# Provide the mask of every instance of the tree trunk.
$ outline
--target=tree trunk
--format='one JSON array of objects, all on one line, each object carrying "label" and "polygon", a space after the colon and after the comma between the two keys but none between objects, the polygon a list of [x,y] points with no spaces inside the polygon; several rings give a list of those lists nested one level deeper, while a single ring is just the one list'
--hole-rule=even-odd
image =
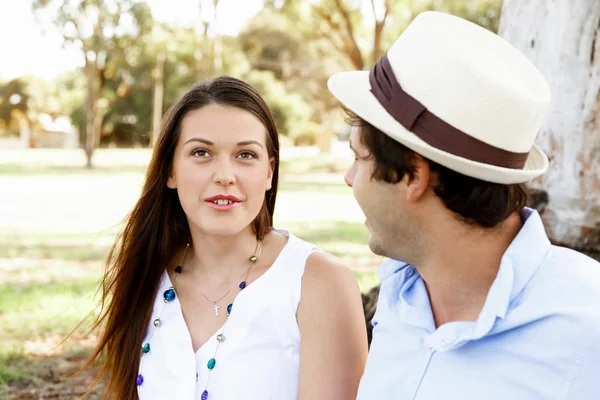
[{"label": "tree trunk", "polygon": [[531,186],[543,189],[548,193],[549,203],[543,216],[550,239],[554,242],[579,249],[600,251],[600,36],[600,2],[596,0],[557,1],[549,0],[503,0],[499,34],[520,50],[538,67],[549,82],[552,92],[552,100],[545,124],[542,128],[537,142],[549,156],[550,167],[547,173],[533,182]]},{"label": "tree trunk", "polygon": [[94,62],[87,61],[86,64],[87,88],[86,111],[86,132],[85,149],[87,161],[86,168],[92,168],[92,159],[93,153],[97,145],[97,138],[98,134],[97,129],[97,104],[99,92],[99,83],[97,69]]},{"label": "tree trunk", "polygon": [[381,57],[381,42],[382,36],[385,20],[383,21],[376,21],[374,33],[373,48],[372,55],[371,66],[378,62]]},{"label": "tree trunk", "polygon": [[160,121],[162,117],[164,84],[164,65],[165,55],[162,51],[157,54],[157,62],[155,74],[155,81],[153,105],[153,131],[150,140],[150,146],[153,147],[158,137],[160,130]]},{"label": "tree trunk", "polygon": [[23,148],[28,148],[32,147],[31,144],[31,132],[30,123],[25,114],[24,114],[19,111],[15,112],[15,117],[17,118],[19,126],[19,133],[21,144]]}]

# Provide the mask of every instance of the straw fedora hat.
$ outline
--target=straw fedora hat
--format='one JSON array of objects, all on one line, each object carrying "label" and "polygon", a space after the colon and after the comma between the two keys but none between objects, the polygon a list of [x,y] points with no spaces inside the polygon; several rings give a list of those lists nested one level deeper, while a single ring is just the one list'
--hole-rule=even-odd
[{"label": "straw fedora hat", "polygon": [[454,16],[438,12],[425,12],[418,15],[388,51],[370,71],[354,71],[335,74],[328,81],[328,88],[339,101],[357,115],[397,141],[426,158],[462,174],[490,182],[509,184],[526,182],[544,173],[548,167],[548,158],[534,142],[547,111],[550,100],[550,89],[543,76],[528,59],[502,38],[475,24]]}]

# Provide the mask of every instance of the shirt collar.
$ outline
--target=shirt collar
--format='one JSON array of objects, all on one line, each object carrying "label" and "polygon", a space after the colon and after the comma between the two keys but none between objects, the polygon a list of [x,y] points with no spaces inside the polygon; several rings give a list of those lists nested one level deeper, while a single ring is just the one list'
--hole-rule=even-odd
[{"label": "shirt collar", "polygon": [[510,303],[525,287],[536,271],[550,249],[551,244],[547,236],[540,216],[537,211],[526,207],[522,212],[521,217],[523,224],[522,228],[506,250],[501,260],[501,264],[497,276],[490,289],[486,302],[482,311],[492,313],[501,318],[505,317]]},{"label": "shirt collar", "polygon": [[[492,285],[481,313],[473,328],[469,339],[476,339],[485,336],[494,326],[498,318],[502,319],[506,317],[511,301],[523,290],[534,274],[550,249],[551,244],[547,236],[541,219],[537,211],[530,208],[524,208],[521,215],[523,226],[503,255],[497,276]],[[416,308],[421,309],[408,313],[411,315],[416,313],[422,315],[424,311],[421,307],[431,307],[424,286],[420,284],[422,280],[414,267],[404,262],[393,260],[388,260],[381,265],[379,272],[380,279],[389,281],[381,289],[388,301],[388,308],[393,309],[403,303],[401,307]],[[426,321],[420,321],[420,325],[429,323],[428,317]],[[421,291],[425,291],[425,299],[422,295]],[[408,314],[401,312],[401,316]]]}]

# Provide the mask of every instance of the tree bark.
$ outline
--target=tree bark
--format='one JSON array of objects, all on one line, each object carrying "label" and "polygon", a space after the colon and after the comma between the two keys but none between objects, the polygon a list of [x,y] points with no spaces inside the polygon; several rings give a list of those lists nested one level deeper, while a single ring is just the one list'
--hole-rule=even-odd
[{"label": "tree bark", "polygon": [[499,34],[521,51],[538,67],[549,82],[552,92],[552,100],[546,121],[540,132],[537,142],[549,156],[550,168],[546,174],[532,182],[531,187],[544,189],[548,193],[549,203],[543,216],[550,239],[556,243],[584,250],[600,250],[600,36],[600,1],[592,0],[557,1],[547,0],[504,0],[501,15]]}]

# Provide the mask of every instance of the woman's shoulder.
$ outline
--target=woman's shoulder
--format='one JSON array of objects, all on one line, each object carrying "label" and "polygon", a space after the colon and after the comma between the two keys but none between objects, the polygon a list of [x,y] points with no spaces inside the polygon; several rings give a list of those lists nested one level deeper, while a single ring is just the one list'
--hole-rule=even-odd
[{"label": "woman's shoulder", "polygon": [[334,255],[321,250],[313,252],[307,259],[304,274],[304,286],[307,286],[307,291],[330,293],[333,286],[349,286],[353,288],[358,288],[356,277],[347,264]]},{"label": "woman's shoulder", "polygon": [[345,263],[337,257],[320,249],[317,245],[290,231],[281,229],[276,229],[272,232],[279,237],[286,237],[289,247],[303,247],[308,251],[304,274],[307,280],[317,279],[318,280],[331,280],[335,281],[339,279],[348,279],[348,277],[355,279],[353,273]]}]

